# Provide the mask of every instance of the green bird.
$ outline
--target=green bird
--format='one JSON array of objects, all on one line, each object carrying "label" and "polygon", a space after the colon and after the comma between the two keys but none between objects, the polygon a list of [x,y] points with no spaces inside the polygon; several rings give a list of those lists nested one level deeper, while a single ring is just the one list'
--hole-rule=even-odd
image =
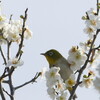
[{"label": "green bird", "polygon": [[42,56],[43,54],[46,58],[49,64],[50,69],[52,67],[60,67],[60,71],[59,72],[61,76],[64,81],[68,79],[73,72],[70,68],[70,64],[68,62],[57,50],[53,49],[50,50],[45,53],[42,53]]},{"label": "green bird", "polygon": [[[49,64],[50,69],[52,67],[60,67],[60,71],[59,72],[61,76],[65,83],[65,79],[66,80],[71,76],[69,75],[73,74],[73,72],[70,68],[70,64],[68,62],[57,50],[53,49],[50,50],[44,53],[41,53],[42,56],[43,54],[46,58]],[[77,99],[77,95],[75,94],[74,93],[73,100],[75,100],[76,97]],[[71,93],[71,90],[68,91]]]}]

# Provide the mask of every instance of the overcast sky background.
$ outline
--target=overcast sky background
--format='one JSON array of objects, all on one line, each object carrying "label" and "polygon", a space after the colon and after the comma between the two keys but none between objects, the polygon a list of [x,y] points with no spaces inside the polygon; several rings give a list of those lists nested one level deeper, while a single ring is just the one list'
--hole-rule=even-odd
[{"label": "overcast sky background", "polygon": [[[96,0],[2,0],[2,12],[9,18],[10,15],[13,14],[13,19],[19,19],[19,15],[24,14],[25,9],[28,8],[28,18],[27,23],[32,31],[33,35],[32,39],[25,41],[24,53],[22,58],[24,61],[24,66],[17,68],[13,76],[13,82],[15,86],[19,85],[31,79],[35,76],[36,72],[40,72],[43,67],[48,67],[48,64],[45,58],[39,54],[53,48],[58,50],[63,56],[67,58],[68,54],[68,50],[73,46],[75,46],[84,41],[87,39],[87,35],[83,33],[84,25],[85,27],[84,22],[81,18],[85,13],[85,12],[91,8],[96,8]],[[35,84],[30,84],[16,91],[15,96],[15,100],[51,100],[47,94],[45,80],[40,80],[40,77]],[[78,99],[76,100],[88,100],[86,99],[95,100],[99,100],[99,95],[97,91],[92,88],[91,89],[79,88],[77,90]],[[96,43],[96,44],[100,44],[100,40],[98,39]],[[17,48],[13,49],[15,51],[16,49]]]}]

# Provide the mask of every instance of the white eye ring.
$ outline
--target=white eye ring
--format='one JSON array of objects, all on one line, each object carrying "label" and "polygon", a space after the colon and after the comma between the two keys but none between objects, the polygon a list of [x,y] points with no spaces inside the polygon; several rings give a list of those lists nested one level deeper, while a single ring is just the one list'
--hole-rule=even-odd
[{"label": "white eye ring", "polygon": [[53,52],[49,52],[49,56],[52,56],[53,54]]}]

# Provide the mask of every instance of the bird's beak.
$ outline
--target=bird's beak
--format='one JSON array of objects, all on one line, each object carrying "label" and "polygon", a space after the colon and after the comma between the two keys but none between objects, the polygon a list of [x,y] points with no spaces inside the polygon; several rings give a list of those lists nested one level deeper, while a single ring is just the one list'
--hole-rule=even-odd
[{"label": "bird's beak", "polygon": [[44,55],[45,57],[45,53],[41,53],[40,55]]}]

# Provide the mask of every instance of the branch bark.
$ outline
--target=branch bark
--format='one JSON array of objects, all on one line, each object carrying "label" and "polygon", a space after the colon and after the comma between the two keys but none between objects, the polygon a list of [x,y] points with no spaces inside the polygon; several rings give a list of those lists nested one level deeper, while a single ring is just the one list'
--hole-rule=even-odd
[{"label": "branch bark", "polygon": [[[8,82],[10,90],[10,96],[11,94],[10,99],[13,100],[14,100],[14,89],[12,81],[12,74],[13,73],[15,68],[12,66],[11,69],[7,68],[8,73],[9,75],[8,76]],[[11,72],[12,69],[12,72],[10,75],[9,73]]]},{"label": "branch bark", "polygon": [[[23,18],[23,23],[22,30],[22,34],[20,35],[21,37],[21,41],[20,42],[18,51],[16,55],[16,59],[20,54],[20,52],[23,46],[24,37],[24,33],[26,29],[25,30],[25,26],[27,18],[27,15],[28,7],[25,11],[25,16]],[[21,57],[20,56],[20,58],[21,58]],[[20,60],[20,59],[19,58],[19,60]]]},{"label": "branch bark", "polygon": [[6,100],[3,92],[1,82],[0,83],[0,93],[2,100]]},{"label": "branch bark", "polygon": [[31,83],[36,82],[36,80],[41,74],[41,72],[37,73],[36,73],[35,77],[29,81],[24,83],[23,84],[18,86],[14,88],[16,90],[25,86]]},{"label": "branch bark", "polygon": [[81,77],[83,72],[87,66],[87,65],[89,62],[90,56],[92,52],[92,48],[96,39],[97,36],[100,31],[100,30],[97,30],[96,35],[94,35],[94,37],[90,47],[90,49],[87,55],[87,59],[82,67],[78,72],[79,72],[77,79],[77,82],[73,88],[72,92],[68,100],[71,100],[73,98],[73,94],[74,95],[77,88],[79,86],[80,80]]},{"label": "branch bark", "polygon": [[2,58],[3,58],[5,66],[7,64],[6,59],[5,57],[2,49],[0,45],[0,50]]},{"label": "branch bark", "polygon": [[[76,90],[78,87],[80,83],[80,79],[84,70],[86,69],[88,62],[89,64],[90,57],[94,48],[93,47],[94,44],[98,34],[100,31],[100,30],[99,28],[96,32],[96,35],[94,35],[90,48],[88,53],[87,54],[87,59],[82,67],[78,72],[79,72],[77,79],[77,81],[74,87],[73,88],[72,92],[68,100],[71,100],[72,99],[74,95]],[[97,0],[97,16],[99,13],[99,0]],[[98,49],[100,46],[99,44]]]}]

